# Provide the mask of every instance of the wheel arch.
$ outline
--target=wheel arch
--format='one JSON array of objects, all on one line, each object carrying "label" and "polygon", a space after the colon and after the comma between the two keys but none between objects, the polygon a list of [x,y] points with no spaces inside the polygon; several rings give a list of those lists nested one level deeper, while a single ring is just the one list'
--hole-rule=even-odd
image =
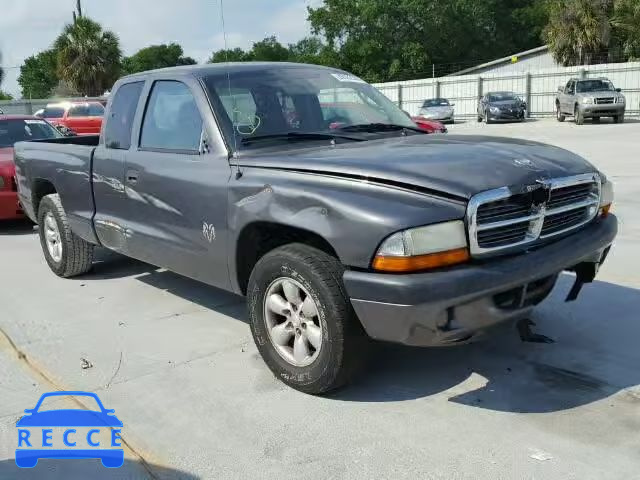
[{"label": "wheel arch", "polygon": [[300,243],[314,247],[340,260],[339,256],[334,248],[325,237],[318,233],[304,228],[297,227],[283,223],[268,221],[254,221],[244,226],[238,235],[233,262],[236,271],[232,273],[232,278],[236,283],[237,290],[244,295],[246,291],[250,275],[257,262],[266,254],[276,248],[292,243]]}]

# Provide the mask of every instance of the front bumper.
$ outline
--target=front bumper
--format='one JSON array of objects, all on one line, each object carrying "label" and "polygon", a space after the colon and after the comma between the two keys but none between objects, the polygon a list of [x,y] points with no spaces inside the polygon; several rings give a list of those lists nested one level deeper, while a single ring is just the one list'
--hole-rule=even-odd
[{"label": "front bumper", "polygon": [[503,110],[498,113],[494,113],[488,112],[488,118],[493,121],[517,121],[525,119],[525,110],[515,110],[511,111]]},{"label": "front bumper", "polygon": [[611,215],[605,219],[592,224],[569,236],[529,252],[470,264],[439,271],[418,274],[396,275],[349,271],[344,273],[344,283],[355,311],[368,335],[375,339],[410,345],[431,346],[454,344],[469,341],[501,323],[526,317],[538,301],[542,300],[553,287],[558,275],[565,270],[571,270],[581,264],[602,263],[617,232],[617,219]]},{"label": "front bumper", "polygon": [[579,107],[581,112],[585,118],[599,117],[602,116],[615,116],[624,115],[625,111],[625,104],[581,104]]}]

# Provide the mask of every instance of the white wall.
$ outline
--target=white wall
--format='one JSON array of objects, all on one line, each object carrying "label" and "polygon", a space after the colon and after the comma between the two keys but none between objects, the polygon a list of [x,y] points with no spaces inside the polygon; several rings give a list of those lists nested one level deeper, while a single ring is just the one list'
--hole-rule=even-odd
[{"label": "white wall", "polygon": [[[439,78],[377,84],[375,86],[390,99],[398,103],[400,93],[402,97],[401,107],[413,115],[417,114],[423,100],[436,96],[439,82],[440,97],[448,98],[455,106],[456,118],[473,118],[476,114],[478,93],[502,90],[513,91],[529,101],[530,116],[545,116],[554,114],[554,102],[558,86],[566,84],[569,78],[579,76],[580,70],[584,69],[587,77],[608,77],[615,86],[622,89],[627,99],[627,115],[640,115],[640,62],[627,62],[629,63],[603,64],[575,67],[540,68],[517,72],[487,72],[482,74],[444,77]],[[530,90],[527,92],[527,75],[530,75]]]}]

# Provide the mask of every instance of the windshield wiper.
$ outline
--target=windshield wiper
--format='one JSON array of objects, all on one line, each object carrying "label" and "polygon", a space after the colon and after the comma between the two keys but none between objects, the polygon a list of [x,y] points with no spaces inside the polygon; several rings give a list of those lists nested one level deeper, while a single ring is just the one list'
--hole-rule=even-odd
[{"label": "windshield wiper", "polygon": [[363,141],[366,139],[345,135],[329,133],[299,132],[287,132],[285,133],[271,134],[246,137],[241,139],[241,143],[246,145],[256,141],[271,140],[276,140],[280,139],[287,140],[330,140],[338,138],[353,141]]},{"label": "windshield wiper", "polygon": [[415,127],[395,124],[377,123],[368,123],[366,124],[358,124],[350,125],[338,128],[339,131],[354,132],[365,132],[370,133],[406,130],[422,133],[428,133],[416,126]]}]

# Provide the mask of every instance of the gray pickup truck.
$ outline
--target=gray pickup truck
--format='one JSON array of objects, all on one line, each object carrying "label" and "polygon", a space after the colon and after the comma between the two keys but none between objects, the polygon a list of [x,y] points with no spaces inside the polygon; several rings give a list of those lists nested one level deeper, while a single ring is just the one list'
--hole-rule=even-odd
[{"label": "gray pickup truck", "polygon": [[[609,213],[613,195],[611,182],[585,159],[562,149],[530,141],[480,136],[436,136],[423,134],[395,104],[359,78],[337,69],[285,63],[248,63],[181,67],[137,74],[120,79],[112,89],[101,137],[72,137],[15,145],[19,197],[28,215],[38,223],[43,254],[53,273],[66,278],[90,271],[95,246],[101,246],[247,297],[251,330],[260,354],[274,374],[287,384],[306,393],[324,393],[347,382],[364,359],[369,338],[419,346],[453,345],[473,341],[499,324],[527,319],[533,307],[549,295],[561,271],[576,271],[576,282],[568,298],[575,299],[583,283],[592,281],[617,232],[617,219]],[[331,104],[352,105],[335,118]],[[362,124],[363,115],[376,121]]]},{"label": "gray pickup truck", "polygon": [[614,87],[612,82],[606,78],[571,78],[564,87],[559,85],[555,103],[557,121],[564,122],[566,116],[573,116],[576,125],[582,125],[588,117],[597,123],[602,117],[612,117],[615,123],[624,123],[626,100],[620,89]]}]

